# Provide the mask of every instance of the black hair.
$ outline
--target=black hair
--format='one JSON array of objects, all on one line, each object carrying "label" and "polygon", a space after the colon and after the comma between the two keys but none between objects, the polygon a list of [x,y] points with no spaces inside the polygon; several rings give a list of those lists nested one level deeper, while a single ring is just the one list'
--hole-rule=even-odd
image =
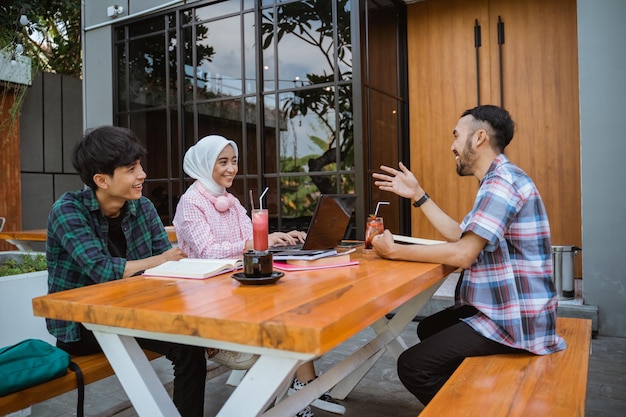
[{"label": "black hair", "polygon": [[72,164],[84,183],[95,190],[97,187],[93,179],[94,175],[99,174],[113,175],[116,168],[130,165],[146,156],[146,150],[139,142],[134,132],[126,128],[114,126],[104,126],[87,130],[83,136],[75,145],[72,152]]},{"label": "black hair", "polygon": [[492,105],[481,105],[464,111],[461,117],[468,115],[470,115],[478,121],[489,123],[494,132],[489,132],[495,140],[490,143],[498,152],[503,152],[505,148],[513,138],[515,125],[508,111],[500,107]]}]

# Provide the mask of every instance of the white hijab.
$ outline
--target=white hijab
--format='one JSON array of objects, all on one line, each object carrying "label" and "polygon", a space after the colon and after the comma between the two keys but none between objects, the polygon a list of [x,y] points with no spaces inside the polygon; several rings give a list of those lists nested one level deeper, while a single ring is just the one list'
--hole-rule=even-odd
[{"label": "white hijab", "polygon": [[210,135],[203,138],[194,145],[188,149],[184,157],[183,166],[184,172],[192,178],[197,179],[208,192],[214,195],[223,195],[227,189],[214,181],[213,176],[213,171],[216,160],[226,146],[231,145],[235,152],[236,157],[238,158],[238,148],[235,142],[218,135]]}]

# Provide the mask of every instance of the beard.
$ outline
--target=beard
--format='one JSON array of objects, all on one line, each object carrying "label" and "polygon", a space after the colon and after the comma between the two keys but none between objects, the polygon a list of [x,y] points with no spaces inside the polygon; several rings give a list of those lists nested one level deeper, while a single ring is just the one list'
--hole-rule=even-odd
[{"label": "beard", "polygon": [[473,175],[476,152],[472,150],[471,145],[471,141],[469,136],[464,148],[459,157],[456,168],[457,174],[460,176],[471,176]]}]

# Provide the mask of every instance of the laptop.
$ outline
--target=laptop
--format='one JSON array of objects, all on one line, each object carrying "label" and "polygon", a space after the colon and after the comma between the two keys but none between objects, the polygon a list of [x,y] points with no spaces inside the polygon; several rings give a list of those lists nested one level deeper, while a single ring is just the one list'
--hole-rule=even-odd
[{"label": "laptop", "polygon": [[309,252],[313,253],[321,250],[325,250],[335,248],[344,237],[351,218],[352,213],[356,203],[356,194],[323,194],[318,202],[308,228],[305,241],[301,244],[289,246],[275,246],[268,249],[276,255],[305,254]]}]

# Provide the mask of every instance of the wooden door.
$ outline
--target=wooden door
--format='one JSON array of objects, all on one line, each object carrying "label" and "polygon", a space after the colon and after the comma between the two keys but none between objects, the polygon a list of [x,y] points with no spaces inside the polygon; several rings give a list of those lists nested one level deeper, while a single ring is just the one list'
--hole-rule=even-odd
[{"label": "wooden door", "polygon": [[[576,15],[576,0],[431,0],[408,5],[408,38],[411,168],[427,191],[442,208],[458,221],[471,209],[477,187],[475,179],[456,176],[454,159],[450,149],[453,129],[462,111],[479,103],[501,105],[501,100],[516,122],[516,133],[505,153],[533,178],[545,202],[550,220],[554,245],[581,245],[580,137],[579,132]],[[412,234],[428,238],[442,238],[418,211],[414,210],[412,218]],[[481,45],[476,54],[474,35],[476,24],[480,25]],[[504,25],[504,44],[498,45],[498,20]]]}]

